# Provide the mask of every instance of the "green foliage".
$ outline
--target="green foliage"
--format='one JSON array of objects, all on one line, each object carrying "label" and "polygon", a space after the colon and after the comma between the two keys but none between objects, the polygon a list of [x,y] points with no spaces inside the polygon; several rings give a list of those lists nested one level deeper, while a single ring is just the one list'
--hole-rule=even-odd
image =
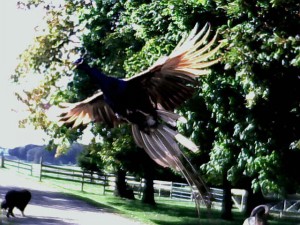
[{"label": "green foliage", "polygon": [[[215,1],[227,14],[227,22],[220,31],[228,43],[228,48],[223,57],[223,61],[225,65],[225,72],[216,67],[217,75],[213,74],[204,82],[200,94],[204,99],[215,123],[213,127],[215,135],[209,162],[203,166],[214,182],[221,181],[222,174],[226,172],[229,180],[238,185],[241,177],[249,177],[252,181],[252,188],[256,191],[261,190],[266,193],[277,191],[283,194],[290,181],[295,182],[295,172],[287,174],[284,168],[288,167],[290,172],[297,169],[298,165],[285,163],[282,156],[291,154],[290,144],[298,142],[299,138],[299,97],[297,93],[299,86],[299,36],[296,31],[300,24],[298,16],[299,3],[295,1]],[[211,127],[208,122],[207,127]]]},{"label": "green foliage", "polygon": [[[109,129],[100,125],[98,125],[93,127],[92,131],[96,137],[89,146],[95,150],[90,153],[97,158],[100,158],[105,166],[106,170],[111,172],[115,172],[117,168],[121,169],[135,175],[139,177],[143,177],[145,172],[145,166],[150,166],[154,172],[158,167],[150,158],[145,152],[144,150],[137,147],[131,135],[131,128],[127,125],[123,125],[117,128],[111,128]],[[102,141],[95,141],[100,135]]]},{"label": "green foliage", "polygon": [[77,159],[78,164],[83,170],[97,172],[101,172],[103,168],[103,164],[104,164],[100,157],[97,156],[97,154],[95,154],[95,150],[93,149],[93,145],[91,145],[84,148],[84,149],[80,154]]}]

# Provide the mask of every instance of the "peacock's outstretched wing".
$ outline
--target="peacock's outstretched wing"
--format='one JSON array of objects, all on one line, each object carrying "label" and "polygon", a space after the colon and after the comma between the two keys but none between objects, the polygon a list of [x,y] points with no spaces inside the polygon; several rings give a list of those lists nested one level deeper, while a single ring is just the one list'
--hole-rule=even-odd
[{"label": "peacock's outstretched wing", "polygon": [[217,33],[211,40],[207,41],[210,33],[210,25],[206,24],[198,33],[198,26],[197,24],[187,37],[182,39],[169,56],[165,56],[160,58],[150,67],[146,70],[128,79],[129,82],[136,82],[143,86],[148,91],[149,95],[154,103],[167,110],[173,110],[192,96],[194,92],[194,86],[196,83],[196,78],[201,75],[207,75],[210,71],[208,68],[218,62],[219,58],[215,59],[211,59],[219,49],[222,43],[220,43],[216,46],[214,46],[216,41]]},{"label": "peacock's outstretched wing", "polygon": [[60,115],[60,122],[73,127],[74,128],[80,125],[85,125],[91,122],[103,122],[112,127],[116,126],[117,124],[122,123],[116,116],[110,107],[104,102],[102,92],[98,92],[92,96],[82,101],[75,103],[66,103],[60,104],[60,107],[64,109],[65,112]]}]

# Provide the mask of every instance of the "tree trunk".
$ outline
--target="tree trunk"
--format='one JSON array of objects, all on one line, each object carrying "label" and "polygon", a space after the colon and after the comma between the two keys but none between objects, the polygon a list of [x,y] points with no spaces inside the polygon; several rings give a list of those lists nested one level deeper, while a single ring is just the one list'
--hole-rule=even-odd
[{"label": "tree trunk", "polygon": [[257,206],[266,203],[264,199],[264,197],[260,189],[258,192],[254,193],[253,192],[252,188],[247,189],[248,193],[249,193],[245,211],[247,216],[248,216],[252,213],[250,212]]},{"label": "tree trunk", "polygon": [[227,173],[225,172],[223,176],[223,182],[224,196],[222,210],[221,214],[221,218],[227,220],[232,220],[232,202],[231,197],[232,199],[231,189],[231,185],[229,181],[227,179]]},{"label": "tree trunk", "polygon": [[252,210],[257,206],[266,203],[263,195],[260,189],[257,193],[253,193],[253,191],[251,187],[252,179],[247,177],[248,178],[244,178],[242,182],[240,182],[239,187],[248,191],[248,195],[245,210],[245,216],[249,217],[251,213]]},{"label": "tree trunk", "polygon": [[93,180],[93,175],[94,171],[92,169],[90,172],[90,181],[92,184]]},{"label": "tree trunk", "polygon": [[116,172],[116,182],[115,180],[116,185],[114,193],[115,196],[124,197],[126,190],[126,181],[125,179],[126,175],[126,171],[122,170],[123,169],[118,168]]},{"label": "tree trunk", "polygon": [[156,203],[154,197],[154,186],[155,166],[156,166],[152,159],[149,159],[151,158],[147,156],[145,162],[144,160],[143,169],[145,181],[145,185],[143,191],[142,199],[142,203],[145,203],[151,205],[155,205]]},{"label": "tree trunk", "polygon": [[116,172],[116,188],[114,194],[116,196],[118,196],[122,198],[134,199],[134,195],[133,190],[129,189],[126,183],[126,171],[122,170],[123,169],[118,168]]},{"label": "tree trunk", "polygon": [[153,184],[154,184],[153,180],[153,176],[152,171],[148,170],[150,171],[145,172],[145,186],[143,190],[143,193],[142,202],[148,204],[153,205],[157,204],[155,203],[154,194],[154,188]]}]

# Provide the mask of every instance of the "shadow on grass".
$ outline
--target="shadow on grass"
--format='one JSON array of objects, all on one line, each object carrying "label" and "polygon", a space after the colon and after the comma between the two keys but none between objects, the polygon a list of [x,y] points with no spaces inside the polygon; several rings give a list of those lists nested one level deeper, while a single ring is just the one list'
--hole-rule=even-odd
[{"label": "shadow on grass", "polygon": [[[119,199],[116,201],[109,201],[108,204],[118,206],[130,211],[153,213],[162,213],[166,215],[174,217],[178,216],[182,216],[194,218],[198,218],[198,214],[196,208],[193,204],[188,203],[187,205],[179,205],[175,203],[177,202],[167,201],[164,203],[160,202],[155,205],[150,205],[142,203],[140,200],[129,200]],[[217,212],[216,210],[209,210],[209,214],[206,208],[201,208],[200,213],[202,218],[203,215],[206,219],[210,214],[214,217]]]},{"label": "shadow on grass", "polygon": [[[64,193],[64,195],[74,199],[79,199],[77,200],[83,201],[91,205],[102,209],[102,211],[106,212],[122,214],[123,213],[112,205],[111,206],[104,203],[99,202],[98,200],[94,200],[89,197],[82,196],[84,195],[84,193],[83,191],[83,195],[81,195],[74,193]],[[90,192],[89,195],[91,195]]]},{"label": "shadow on grass", "polygon": [[174,220],[166,220],[163,218],[159,220],[160,219],[152,219],[151,222],[152,220],[155,224],[162,225],[183,225],[181,224],[188,225],[241,225],[243,220],[243,216],[241,213],[237,212],[233,213],[233,219],[231,220],[225,220],[221,219],[221,211],[216,209],[212,209],[208,210],[203,208],[201,208],[199,217],[197,212],[192,208],[185,208],[184,206],[180,207],[176,206],[176,209],[172,208],[172,204],[168,206],[164,206],[164,208],[173,219]]},{"label": "shadow on grass", "polygon": [[[233,211],[233,220],[225,220],[221,219],[221,211],[214,209],[208,210],[202,207],[200,211],[200,215],[199,217],[193,204],[189,203],[186,205],[177,205],[174,201],[172,205],[172,200],[165,203],[158,203],[154,206],[144,204],[139,200],[126,200],[117,198],[112,201],[107,202],[107,204],[120,207],[130,212],[143,212],[147,215],[149,220],[158,225],[200,225],[241,225],[246,218],[244,214],[240,212]],[[279,218],[270,216],[268,222],[269,225],[300,225],[300,220],[295,218]]]},{"label": "shadow on grass", "polygon": [[179,205],[174,202],[170,201],[166,201],[166,203],[158,203],[154,206],[148,205],[142,203],[138,200],[121,200],[117,202],[113,201],[107,203],[109,204],[121,207],[129,211],[139,212],[143,212],[147,215],[149,220],[158,225],[200,225],[198,224],[205,225],[241,225],[243,220],[243,215],[240,213],[234,213],[234,220],[229,221],[221,220],[221,211],[213,209],[209,210],[201,208],[199,217],[194,205],[188,202],[187,205]]}]

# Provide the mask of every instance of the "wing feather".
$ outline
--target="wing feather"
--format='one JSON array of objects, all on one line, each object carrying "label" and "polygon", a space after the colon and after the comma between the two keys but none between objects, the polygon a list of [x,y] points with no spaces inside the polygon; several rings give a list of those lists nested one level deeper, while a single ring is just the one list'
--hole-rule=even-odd
[{"label": "wing feather", "polygon": [[161,165],[163,165],[163,167],[174,167],[174,164],[172,159],[172,155],[169,155],[167,151],[165,151],[162,147],[164,146],[159,145],[155,136],[151,134],[152,135],[150,135],[143,133],[143,137],[144,136],[146,141],[151,147],[152,148],[147,149],[151,151],[151,154],[155,155],[156,159],[160,161]]},{"label": "wing feather", "polygon": [[195,85],[195,78],[199,76],[208,74],[210,72],[209,67],[217,63],[220,59],[214,59],[210,60],[210,58],[214,56],[221,47],[221,43],[214,47],[217,37],[217,33],[208,41],[211,31],[211,26],[207,23],[198,33],[198,25],[195,26],[187,37],[183,37],[176,47],[174,49],[169,56],[164,56],[160,58],[150,67],[146,70],[126,80],[130,82],[139,82],[148,91],[149,95],[154,103],[163,107],[169,110],[173,110],[189,98],[191,97],[194,91],[193,85]]},{"label": "wing feather", "polygon": [[[139,130],[138,126],[134,125],[132,126],[133,136],[135,141],[139,146],[144,148],[147,153],[155,162],[164,167],[169,167],[175,170],[180,171],[187,181],[189,185],[195,194],[195,198],[198,211],[199,209],[201,199],[209,208],[211,203],[210,201],[211,197],[208,189],[202,179],[194,168],[190,162],[181,150],[176,142],[177,131],[171,129],[164,125],[160,124],[157,128],[153,130],[149,133],[145,133]],[[174,119],[178,119],[179,115],[171,115]],[[164,112],[160,112],[160,114],[167,114]]]},{"label": "wing feather", "polygon": [[169,157],[163,149],[161,145],[159,145],[157,141],[153,135],[149,135],[140,131],[136,125],[132,125],[132,131],[134,139],[138,146],[143,148],[147,153],[155,162],[164,167],[170,167],[170,159]]},{"label": "wing feather", "polygon": [[62,103],[60,106],[67,112],[61,114],[59,122],[72,126],[73,128],[77,127],[81,125],[85,125],[91,122],[101,122],[105,123],[110,126],[115,126],[121,122],[115,115],[111,108],[104,102],[102,92],[99,92],[88,98],[80,102],[74,103]]}]

